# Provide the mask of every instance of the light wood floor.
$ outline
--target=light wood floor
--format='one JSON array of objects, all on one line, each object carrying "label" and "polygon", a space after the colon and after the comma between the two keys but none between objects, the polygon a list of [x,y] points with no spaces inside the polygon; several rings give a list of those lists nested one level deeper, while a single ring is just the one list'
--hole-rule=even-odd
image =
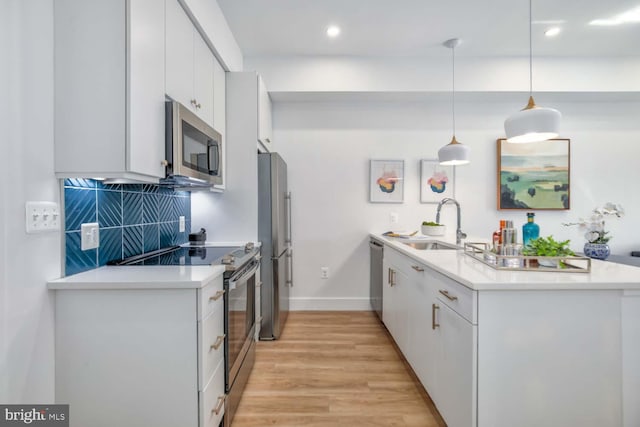
[{"label": "light wood floor", "polygon": [[280,340],[257,343],[256,362],[233,422],[232,427],[295,426],[404,426],[436,427],[445,426],[429,398],[405,364],[387,332],[373,312],[291,312]]}]

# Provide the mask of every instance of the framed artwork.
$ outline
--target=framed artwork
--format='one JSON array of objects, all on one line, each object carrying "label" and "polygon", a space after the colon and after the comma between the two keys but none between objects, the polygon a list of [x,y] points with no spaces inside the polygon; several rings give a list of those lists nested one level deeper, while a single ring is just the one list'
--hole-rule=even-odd
[{"label": "framed artwork", "polygon": [[501,210],[568,210],[570,206],[570,139],[554,139],[540,142],[519,144],[507,143],[505,139],[497,139],[497,208]]},{"label": "framed artwork", "polygon": [[420,161],[421,170],[420,177],[420,203],[439,203],[443,198],[448,197],[454,198],[455,194],[454,189],[454,167],[441,165],[437,159],[424,159]]},{"label": "framed artwork", "polygon": [[404,160],[370,160],[370,202],[375,203],[402,203],[404,195]]}]

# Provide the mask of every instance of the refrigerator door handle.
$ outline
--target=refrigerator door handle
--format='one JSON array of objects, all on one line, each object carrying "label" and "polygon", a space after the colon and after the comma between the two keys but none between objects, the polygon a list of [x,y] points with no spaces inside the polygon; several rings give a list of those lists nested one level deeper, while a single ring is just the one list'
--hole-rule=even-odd
[{"label": "refrigerator door handle", "polygon": [[287,262],[288,272],[288,280],[286,280],[286,284],[290,287],[293,287],[293,276],[292,255],[292,250],[290,247],[287,252],[286,257],[290,260]]},{"label": "refrigerator door handle", "polygon": [[292,229],[291,231],[292,225],[291,213],[292,211],[291,201],[292,199],[291,192],[288,192],[285,197],[285,199],[287,202],[287,217],[288,225],[287,234],[285,242],[290,245],[292,244]]}]

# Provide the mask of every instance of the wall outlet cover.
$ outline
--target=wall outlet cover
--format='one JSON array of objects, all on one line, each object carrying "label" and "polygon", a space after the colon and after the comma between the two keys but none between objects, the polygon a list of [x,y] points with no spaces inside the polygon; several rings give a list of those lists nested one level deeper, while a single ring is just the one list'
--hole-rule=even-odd
[{"label": "wall outlet cover", "polygon": [[324,279],[328,279],[329,277],[329,267],[321,267],[321,278]]},{"label": "wall outlet cover", "polygon": [[99,223],[85,223],[81,225],[81,250],[86,250],[98,248],[100,244],[99,233]]},{"label": "wall outlet cover", "polygon": [[185,227],[186,229],[185,222],[185,216],[179,216],[179,232],[185,232]]}]

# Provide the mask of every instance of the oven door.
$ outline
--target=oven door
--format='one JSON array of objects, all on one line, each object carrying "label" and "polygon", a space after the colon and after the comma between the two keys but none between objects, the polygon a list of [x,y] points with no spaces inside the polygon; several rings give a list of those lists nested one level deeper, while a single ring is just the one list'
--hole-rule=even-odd
[{"label": "oven door", "polygon": [[225,351],[226,355],[225,362],[227,367],[226,386],[228,391],[233,384],[253,338],[255,318],[255,294],[256,274],[261,263],[255,258],[233,273],[225,282],[225,330],[226,334]]}]

